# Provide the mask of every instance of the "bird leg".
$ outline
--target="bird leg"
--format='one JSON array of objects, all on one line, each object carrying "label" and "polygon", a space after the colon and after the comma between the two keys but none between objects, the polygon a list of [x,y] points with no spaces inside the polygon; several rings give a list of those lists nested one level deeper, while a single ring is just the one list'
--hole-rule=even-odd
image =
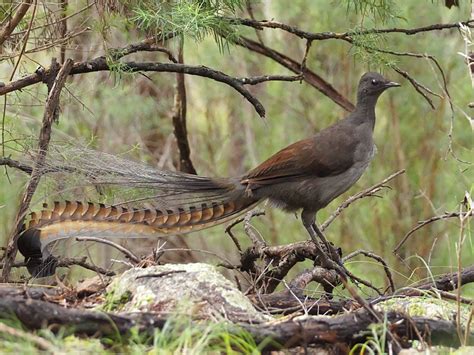
[{"label": "bird leg", "polygon": [[308,232],[312,241],[316,247],[317,257],[321,262],[321,266],[327,268],[332,269],[331,261],[323,249],[321,245],[321,243],[316,237],[317,235],[315,231],[311,225],[307,226],[305,224],[305,228]]},{"label": "bird leg", "polygon": [[[324,235],[317,226],[315,221],[316,219],[316,212],[303,209],[301,216],[303,224],[308,232],[310,236],[318,251],[318,254],[323,254],[321,260],[332,261],[336,263],[340,266],[342,266],[342,261],[339,255],[335,249],[327,240]],[[331,262],[324,262],[324,264],[330,264],[324,266],[330,266]],[[321,247],[321,243],[327,251],[325,252]],[[316,236],[318,236],[321,241],[317,240]],[[329,259],[327,254],[325,253],[329,254]]]},{"label": "bird leg", "polygon": [[[315,246],[317,251],[318,257],[322,264],[321,266],[331,269],[335,268],[334,267],[334,262],[340,263],[338,259],[334,259],[332,255],[333,254],[330,247],[328,247],[329,244],[326,239],[322,233],[317,227],[315,221],[315,212],[306,210],[302,210],[301,216],[303,224]],[[318,235],[321,240],[316,239]],[[327,252],[324,251],[325,248]]]},{"label": "bird leg", "polygon": [[336,249],[326,238],[323,233],[318,227],[315,221],[311,226],[312,228],[323,243],[332,260],[341,266],[343,266],[342,259],[341,261],[341,256]]}]

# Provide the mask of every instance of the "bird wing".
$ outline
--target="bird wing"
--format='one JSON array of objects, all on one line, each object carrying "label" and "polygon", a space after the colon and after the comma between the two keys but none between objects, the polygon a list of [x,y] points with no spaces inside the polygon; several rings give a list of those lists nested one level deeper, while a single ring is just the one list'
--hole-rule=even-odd
[{"label": "bird wing", "polygon": [[281,150],[242,177],[240,183],[246,185],[251,189],[257,188],[259,186],[279,183],[306,177],[324,177],[337,175],[347,170],[354,164],[355,152],[358,142],[347,128],[336,125],[323,130],[314,136],[310,138],[299,141]]}]

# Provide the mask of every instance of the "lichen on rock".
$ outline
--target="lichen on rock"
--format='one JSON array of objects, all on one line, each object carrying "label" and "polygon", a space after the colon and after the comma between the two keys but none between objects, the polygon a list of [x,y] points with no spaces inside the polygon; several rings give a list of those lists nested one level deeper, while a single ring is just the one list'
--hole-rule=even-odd
[{"label": "lichen on rock", "polygon": [[[375,306],[378,311],[393,311],[405,313],[411,317],[424,317],[434,319],[439,319],[449,321],[455,320],[458,310],[456,302],[444,300],[427,295],[428,296],[424,296],[401,298],[393,298],[379,303]],[[469,306],[463,304],[461,305],[460,320],[461,326],[466,326],[467,324],[470,312]]]},{"label": "lichen on rock", "polygon": [[144,268],[133,268],[116,277],[108,287],[102,309],[130,312],[142,311],[163,313],[184,312],[197,319],[209,319],[220,321],[227,319],[233,322],[264,322],[272,318],[257,311],[245,295],[238,290],[232,282],[228,280],[211,265],[200,263],[190,264],[169,264]]}]

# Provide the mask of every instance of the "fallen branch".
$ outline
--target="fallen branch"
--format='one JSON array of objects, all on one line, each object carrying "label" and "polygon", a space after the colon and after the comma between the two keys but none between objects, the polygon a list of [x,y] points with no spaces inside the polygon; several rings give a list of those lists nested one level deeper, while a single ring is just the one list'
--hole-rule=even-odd
[{"label": "fallen branch", "polygon": [[444,291],[451,291],[455,290],[460,286],[470,283],[474,282],[474,265],[472,265],[464,269],[459,273],[458,272],[448,273],[438,277],[434,280],[398,290],[397,294],[404,294],[409,295],[412,290],[427,290],[434,289]]},{"label": "fallen branch", "polygon": [[[129,335],[133,327],[141,333],[152,335],[156,330],[164,327],[169,320],[158,315],[142,312],[138,313],[117,315],[112,313],[98,312],[63,307],[53,303],[21,297],[13,297],[3,294],[0,298],[0,315],[4,318],[9,318],[13,315],[25,326],[30,329],[39,329],[46,327],[53,331],[59,331],[61,326],[67,326],[76,334],[94,336],[100,335],[105,336]],[[249,332],[254,338],[257,344],[262,344],[265,350],[317,344],[327,344],[346,343],[349,347],[357,343],[363,343],[373,334],[366,329],[374,322],[372,318],[364,308],[357,311],[334,317],[315,317],[309,316],[288,318],[277,322],[262,323],[257,325],[244,323],[238,325],[228,324],[227,329],[230,333],[239,334],[242,328]],[[421,317],[410,318],[400,313],[391,312],[386,314],[387,326],[399,339],[410,340],[420,340],[436,345],[459,346],[459,339],[457,335],[455,323]],[[474,335],[471,331],[468,337],[468,341],[474,341]],[[419,339],[418,333],[424,338]],[[200,327],[199,323],[193,326]]]},{"label": "fallen branch", "polygon": [[[360,308],[359,304],[353,300],[347,300],[337,301],[329,300],[323,297],[318,299],[304,295],[303,290],[306,284],[301,284],[300,287],[295,287],[290,283],[289,287],[292,292],[287,289],[269,294],[255,294],[249,296],[250,300],[258,307],[272,314],[285,314],[297,312],[302,312],[305,314],[334,314],[345,311]],[[447,291],[452,291],[457,289],[458,272],[454,272],[439,276],[433,281],[423,283],[409,287],[401,288],[391,295],[373,298],[368,300],[371,304],[376,304],[390,299],[397,298],[424,296],[428,293],[441,296],[443,298],[458,301],[457,295],[453,294],[448,294]],[[474,265],[461,270],[461,286],[470,283],[474,282]],[[461,298],[460,301],[466,304],[472,304],[472,300]],[[297,276],[295,280],[300,279]]]},{"label": "fallen branch", "polygon": [[[372,316],[364,309],[359,310],[335,317],[300,317],[296,317],[292,319],[263,325],[242,325],[244,329],[250,332],[257,343],[269,338],[275,341],[284,348],[290,348],[296,346],[304,346],[314,344],[327,344],[344,343],[350,346],[365,342],[372,334],[368,329],[373,322]],[[411,340],[419,340],[434,345],[460,346],[455,323],[443,320],[431,319],[424,317],[409,317],[403,314],[395,312],[386,313],[387,328],[399,339],[404,341]],[[474,340],[474,333],[470,332],[469,337],[470,342]],[[421,334],[421,340],[417,334]]]},{"label": "fallen branch", "polygon": [[335,301],[322,297],[318,299],[306,296],[300,293],[293,292],[293,293],[286,289],[285,290],[268,294],[253,294],[248,296],[252,303],[261,310],[270,314],[275,314],[284,315],[299,312],[310,315],[328,315],[337,314],[352,309],[360,308],[360,305],[356,302],[352,300]]}]

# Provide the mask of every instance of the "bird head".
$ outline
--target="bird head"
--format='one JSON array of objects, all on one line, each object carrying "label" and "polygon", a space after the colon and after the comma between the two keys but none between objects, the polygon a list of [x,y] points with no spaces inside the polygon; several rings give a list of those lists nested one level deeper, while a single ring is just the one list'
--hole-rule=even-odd
[{"label": "bird head", "polygon": [[373,72],[367,72],[361,77],[358,88],[358,99],[365,97],[377,97],[381,94],[387,89],[393,87],[397,87],[401,84],[389,80],[383,77],[381,74]]}]

